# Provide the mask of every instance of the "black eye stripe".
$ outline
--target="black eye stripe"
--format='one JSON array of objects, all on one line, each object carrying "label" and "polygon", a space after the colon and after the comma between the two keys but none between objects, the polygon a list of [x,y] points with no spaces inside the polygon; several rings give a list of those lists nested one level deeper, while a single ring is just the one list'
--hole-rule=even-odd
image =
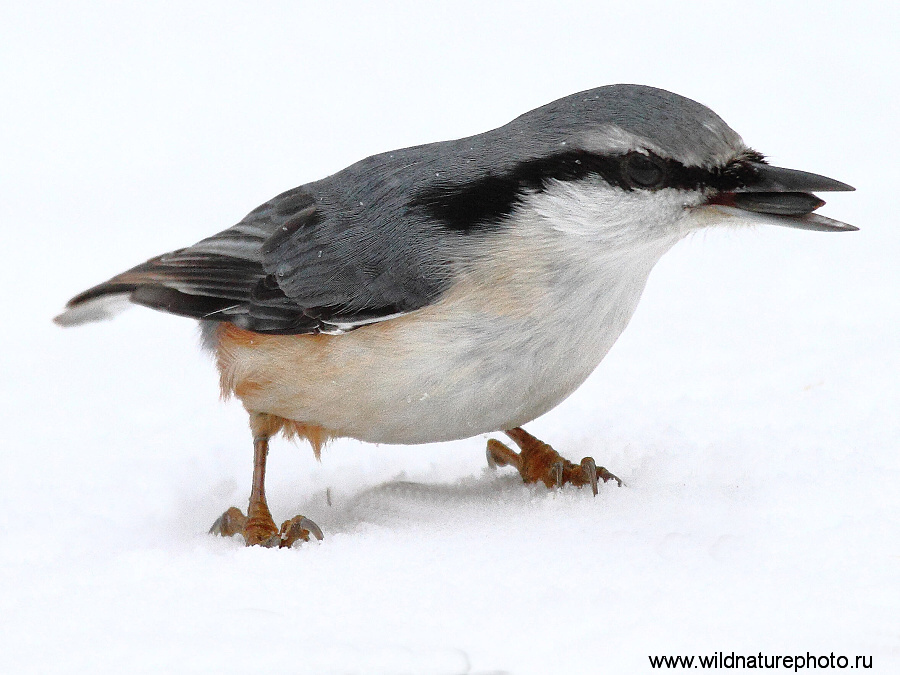
[{"label": "black eye stripe", "polygon": [[675,160],[662,158],[651,152],[635,152],[614,155],[598,154],[580,150],[570,150],[542,158],[523,161],[502,172],[488,173],[477,179],[459,183],[445,179],[420,187],[407,204],[410,208],[423,210],[446,228],[464,233],[499,227],[518,204],[526,191],[543,192],[551,181],[575,181],[597,176],[612,186],[628,191],[654,191],[667,188],[690,190],[709,188],[728,192],[756,180],[756,172],[750,163],[762,161],[762,156],[752,151],[721,168],[687,167]]},{"label": "black eye stripe", "polygon": [[[730,191],[742,186],[754,183],[757,179],[757,173],[751,163],[764,160],[759,153],[748,151],[745,157],[737,158],[725,166],[709,169],[702,167],[688,167],[675,160],[662,158],[649,151],[646,155],[637,152],[625,155],[626,166],[635,188],[651,190],[669,188],[692,190],[710,188],[720,191]],[[664,174],[655,182],[649,182],[653,176],[649,167],[651,162]],[[632,169],[637,161],[640,169]],[[641,184],[641,176],[646,183]],[[647,161],[634,159],[640,157]]]}]

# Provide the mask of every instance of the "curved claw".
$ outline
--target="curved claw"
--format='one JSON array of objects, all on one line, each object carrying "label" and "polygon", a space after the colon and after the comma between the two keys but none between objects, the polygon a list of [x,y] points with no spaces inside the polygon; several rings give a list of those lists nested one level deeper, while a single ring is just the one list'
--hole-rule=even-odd
[{"label": "curved claw", "polygon": [[598,472],[596,464],[592,457],[584,457],[580,464],[582,472],[585,477],[590,484],[594,496],[597,496],[598,492]]},{"label": "curved claw", "polygon": [[208,531],[208,534],[213,534],[223,536],[229,536],[225,534],[227,529],[226,518],[224,513],[218,517],[211,526]]},{"label": "curved claw", "polygon": [[208,533],[223,536],[231,536],[243,532],[248,519],[237,507],[231,507],[221,515],[211,526]]},{"label": "curved claw", "polygon": [[488,465],[491,470],[498,470],[498,465],[495,459],[491,450],[490,440],[486,449],[486,457]]},{"label": "curved claw", "polygon": [[304,516],[300,521],[299,525],[303,528],[310,532],[316,539],[320,541],[324,539],[324,535],[322,531],[316,523],[309,519]]},{"label": "curved claw", "polygon": [[283,523],[280,533],[277,537],[277,545],[281,547],[291,547],[297,540],[308,541],[311,533],[317,540],[321,540],[325,537],[318,525],[311,520],[303,516],[296,516],[296,517]]},{"label": "curved claw", "polygon": [[551,478],[553,487],[561,488],[564,483],[564,464],[562,460],[553,463],[550,470],[549,474]]}]

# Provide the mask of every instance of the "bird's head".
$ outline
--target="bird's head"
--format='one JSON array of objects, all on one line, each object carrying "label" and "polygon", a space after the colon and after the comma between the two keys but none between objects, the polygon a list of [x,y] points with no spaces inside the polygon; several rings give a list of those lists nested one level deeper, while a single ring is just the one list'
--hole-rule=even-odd
[{"label": "bird's head", "polygon": [[721,223],[758,223],[824,231],[850,231],[858,228],[812,213],[825,203],[813,192],[854,190],[849,185],[816,174],[773,166],[741,139],[717,114],[699,103],[667,91],[639,85],[612,85],[566,97],[523,115],[501,129],[504,136],[523,146],[527,159],[518,161],[514,168],[522,202],[561,229],[588,237],[617,238],[623,243],[681,236],[692,230]]}]

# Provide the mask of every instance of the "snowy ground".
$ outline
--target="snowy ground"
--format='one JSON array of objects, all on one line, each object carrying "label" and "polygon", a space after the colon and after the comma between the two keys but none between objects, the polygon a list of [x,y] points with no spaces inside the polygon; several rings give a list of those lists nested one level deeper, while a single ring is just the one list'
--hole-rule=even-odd
[{"label": "snowy ground", "polygon": [[[3,466],[0,495],[0,667],[4,672],[528,673],[649,673],[648,655],[731,653],[873,655],[875,672],[895,672],[900,662],[900,299],[900,240],[896,214],[898,73],[892,58],[898,10],[855,2],[852,16],[837,5],[705,6],[536,4],[351,7],[333,15],[317,6],[161,3],[134,7],[13,2],[0,6],[0,216],[7,329],[0,358]],[[267,197],[380,150],[480,132],[561,95],[620,80],[666,87],[707,103],[776,164],[815,171],[856,185],[858,193],[832,195],[823,213],[862,227],[857,234],[827,234],[775,229],[712,231],[683,242],[659,264],[630,328],[583,389],[528,428],[572,458],[592,455],[628,482],[599,494],[525,486],[508,470],[491,473],[484,464],[484,438],[414,448],[336,442],[317,464],[308,449],[278,441],[271,452],[268,488],[276,519],[301,512],[320,522],[327,539],[289,551],[250,549],[204,533],[222,509],[247,499],[252,451],[241,407],[218,403],[215,368],[199,351],[192,322],[136,308],[113,322],[63,332],[49,321],[70,295],[141,260],[223,229]]]}]

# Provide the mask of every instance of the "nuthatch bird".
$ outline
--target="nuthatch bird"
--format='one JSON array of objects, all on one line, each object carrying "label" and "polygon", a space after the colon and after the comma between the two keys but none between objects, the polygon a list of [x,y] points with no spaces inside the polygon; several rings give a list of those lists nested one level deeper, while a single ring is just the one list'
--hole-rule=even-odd
[{"label": "nuthatch bird", "polygon": [[528,112],[502,127],[470,138],[423,145],[372,156],[324,179],[289,190],[253,210],[236,225],[189,247],[160,255],[74,297],[56,323],[73,325],[108,317],[128,302],[200,320],[205,346],[215,354],[223,394],[239,397],[249,414],[254,443],[254,469],[248,514],[232,507],[217,520],[210,532],[243,535],[247,545],[284,546],[322,534],[313,521],[300,515],[277,527],[265,503],[264,480],[269,438],[280,432],[310,441],[317,458],[326,440],[345,436],[373,443],[410,444],[455,440],[502,430],[520,448],[518,453],[496,440],[488,441],[489,463],[516,467],[526,482],[598,486],[598,480],[619,480],[588,457],[575,465],[520,428],[564,401],[592,373],[629,322],[655,262],[686,234],[717,224],[766,223],[819,231],[850,231],[858,228],[812,213],[824,203],[813,192],[854,190],[848,185],[822,176],[769,165],[710,109],[679,95],[646,86],[612,85],[574,94]]}]

